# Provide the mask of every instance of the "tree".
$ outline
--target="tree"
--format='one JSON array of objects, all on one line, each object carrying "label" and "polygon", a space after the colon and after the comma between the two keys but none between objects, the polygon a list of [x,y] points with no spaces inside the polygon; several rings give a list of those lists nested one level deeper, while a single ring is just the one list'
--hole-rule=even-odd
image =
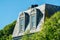
[{"label": "tree", "polygon": [[[26,37],[23,36],[22,39],[24,40],[24,38],[30,40],[28,39],[35,40],[60,40],[60,11],[58,12],[55,13],[55,14],[45,21],[44,25],[41,30],[40,32],[33,34],[29,36],[26,35]],[[48,22],[48,20],[49,20],[49,21]]]}]

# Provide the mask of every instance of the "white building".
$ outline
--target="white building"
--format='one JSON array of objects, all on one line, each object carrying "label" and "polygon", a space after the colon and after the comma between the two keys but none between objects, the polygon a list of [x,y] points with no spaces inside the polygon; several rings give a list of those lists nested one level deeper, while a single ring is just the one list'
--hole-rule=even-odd
[{"label": "white building", "polygon": [[30,34],[31,33],[39,32],[41,28],[43,23],[44,23],[44,21],[47,16],[50,17],[52,15],[54,15],[52,14],[60,10],[60,7],[58,6],[48,4],[44,4],[39,6],[35,5],[32,5],[28,10],[21,12],[20,13],[18,17],[16,25],[14,29],[13,36],[13,40],[19,40],[21,36],[25,35],[25,34],[28,30]]}]

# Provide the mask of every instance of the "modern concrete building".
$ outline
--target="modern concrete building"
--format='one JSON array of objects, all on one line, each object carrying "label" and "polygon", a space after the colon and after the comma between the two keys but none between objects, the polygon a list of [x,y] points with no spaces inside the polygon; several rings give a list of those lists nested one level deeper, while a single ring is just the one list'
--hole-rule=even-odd
[{"label": "modern concrete building", "polygon": [[44,4],[39,6],[37,5],[32,5],[28,10],[21,12],[20,13],[18,17],[16,25],[14,29],[13,33],[12,37],[13,35],[13,40],[20,40],[20,39],[24,34],[25,36],[25,33],[29,31],[29,33],[32,33],[39,32],[41,28],[43,23],[44,23],[45,18],[48,16],[49,17],[55,13],[56,12],[60,10],[60,6],[57,6],[48,4]]}]

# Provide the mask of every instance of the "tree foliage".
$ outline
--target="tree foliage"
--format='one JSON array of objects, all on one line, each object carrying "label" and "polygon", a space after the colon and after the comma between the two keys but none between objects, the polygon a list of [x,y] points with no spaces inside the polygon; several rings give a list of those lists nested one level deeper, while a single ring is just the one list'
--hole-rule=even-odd
[{"label": "tree foliage", "polygon": [[27,40],[25,39],[32,40],[60,40],[60,12],[56,12],[55,14],[45,21],[44,26],[43,26],[41,31],[37,33],[33,34],[29,36],[27,35],[22,37],[22,40]]},{"label": "tree foliage", "polygon": [[12,40],[12,36],[11,36],[16,23],[16,20],[11,23],[7,25],[1,30],[0,31],[0,40]]}]

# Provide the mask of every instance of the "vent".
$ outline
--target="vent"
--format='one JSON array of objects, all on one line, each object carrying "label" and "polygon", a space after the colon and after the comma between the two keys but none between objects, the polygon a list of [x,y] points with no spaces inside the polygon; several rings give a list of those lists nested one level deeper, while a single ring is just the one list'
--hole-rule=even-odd
[{"label": "vent", "polygon": [[38,5],[36,3],[35,5],[31,5],[31,8],[37,7]]}]

